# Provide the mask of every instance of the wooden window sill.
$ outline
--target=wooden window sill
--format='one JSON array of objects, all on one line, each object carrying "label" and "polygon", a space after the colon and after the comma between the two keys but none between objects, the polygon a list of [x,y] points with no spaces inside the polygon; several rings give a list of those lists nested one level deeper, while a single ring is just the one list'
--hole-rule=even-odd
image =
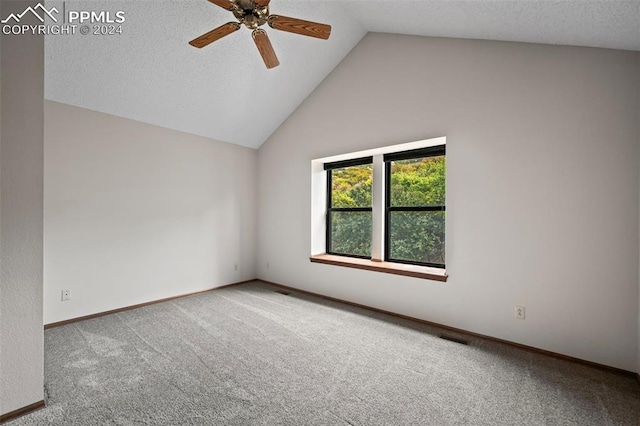
[{"label": "wooden window sill", "polygon": [[422,266],[372,260],[324,254],[310,256],[310,262],[347,267],[393,274],[446,282],[448,277],[444,269]]}]

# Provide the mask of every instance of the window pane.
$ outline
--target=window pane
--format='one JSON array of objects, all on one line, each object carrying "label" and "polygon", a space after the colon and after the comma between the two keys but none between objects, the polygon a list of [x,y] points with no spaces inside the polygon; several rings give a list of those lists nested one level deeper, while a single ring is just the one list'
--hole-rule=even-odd
[{"label": "window pane", "polygon": [[403,206],[407,207],[424,206],[441,206],[445,205],[445,187],[446,163],[445,156],[437,156],[395,161],[391,161],[391,207]]},{"label": "window pane", "polygon": [[366,165],[354,166],[337,169],[332,170],[332,183],[331,206],[335,208],[368,207],[372,207],[372,183],[373,171],[371,163]]},{"label": "window pane", "polygon": [[412,212],[396,211],[391,213],[389,224],[390,230],[390,259],[426,263],[445,264],[445,213],[438,211],[426,211]]},{"label": "window pane", "polygon": [[362,212],[341,211],[337,212],[330,212],[331,233],[330,248],[330,252],[335,253],[346,254],[370,257],[371,253],[372,217],[372,212]]}]

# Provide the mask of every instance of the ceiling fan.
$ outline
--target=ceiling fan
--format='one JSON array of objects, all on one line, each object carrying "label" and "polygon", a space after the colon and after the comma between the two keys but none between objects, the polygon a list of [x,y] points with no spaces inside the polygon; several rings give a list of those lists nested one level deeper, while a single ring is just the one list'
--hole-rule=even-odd
[{"label": "ceiling fan", "polygon": [[273,68],[280,64],[266,32],[259,27],[266,23],[274,29],[328,40],[331,30],[331,25],[322,24],[279,15],[270,15],[269,10],[270,0],[207,0],[210,2],[232,12],[239,22],[229,22],[206,33],[188,43],[194,47],[202,48],[240,29],[242,24],[252,30],[252,37],[262,57],[267,68]]}]

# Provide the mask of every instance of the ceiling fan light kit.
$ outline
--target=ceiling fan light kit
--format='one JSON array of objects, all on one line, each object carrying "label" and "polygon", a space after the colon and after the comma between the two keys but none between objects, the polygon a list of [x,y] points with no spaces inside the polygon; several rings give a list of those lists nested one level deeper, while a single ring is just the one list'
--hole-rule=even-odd
[{"label": "ceiling fan light kit", "polygon": [[278,15],[270,15],[269,10],[270,0],[207,0],[210,2],[233,13],[238,22],[229,22],[216,28],[189,42],[189,44],[197,48],[202,48],[240,29],[243,24],[252,31],[252,37],[267,68],[274,68],[280,64],[266,31],[260,27],[267,23],[273,29],[327,40],[331,32],[331,26],[314,22]]}]

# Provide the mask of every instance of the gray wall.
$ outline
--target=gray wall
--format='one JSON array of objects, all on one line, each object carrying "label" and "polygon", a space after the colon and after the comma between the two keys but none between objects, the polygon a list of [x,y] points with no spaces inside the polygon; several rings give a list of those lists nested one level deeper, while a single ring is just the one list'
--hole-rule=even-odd
[{"label": "gray wall", "polygon": [[[259,277],[271,281],[632,371],[637,368],[638,333],[639,197],[638,153],[639,68],[637,52],[484,41],[444,39],[369,33],[259,151]],[[447,136],[447,252],[449,281],[445,283],[310,263],[310,163],[311,159],[439,136]],[[526,306],[526,321],[514,320],[514,305]]]},{"label": "gray wall", "polygon": [[[42,301],[43,193],[43,97],[44,45],[43,37],[26,35],[14,36],[1,35],[0,69],[1,76],[0,175],[0,415],[43,400],[43,332]],[[24,8],[37,2],[3,2],[0,6],[0,16],[7,16],[12,12],[22,12]]]},{"label": "gray wall", "polygon": [[[257,226],[257,151],[119,117],[45,100],[44,283],[44,319],[46,324],[164,298],[200,291],[255,278]],[[62,289],[71,290],[71,301],[61,302]]]}]

